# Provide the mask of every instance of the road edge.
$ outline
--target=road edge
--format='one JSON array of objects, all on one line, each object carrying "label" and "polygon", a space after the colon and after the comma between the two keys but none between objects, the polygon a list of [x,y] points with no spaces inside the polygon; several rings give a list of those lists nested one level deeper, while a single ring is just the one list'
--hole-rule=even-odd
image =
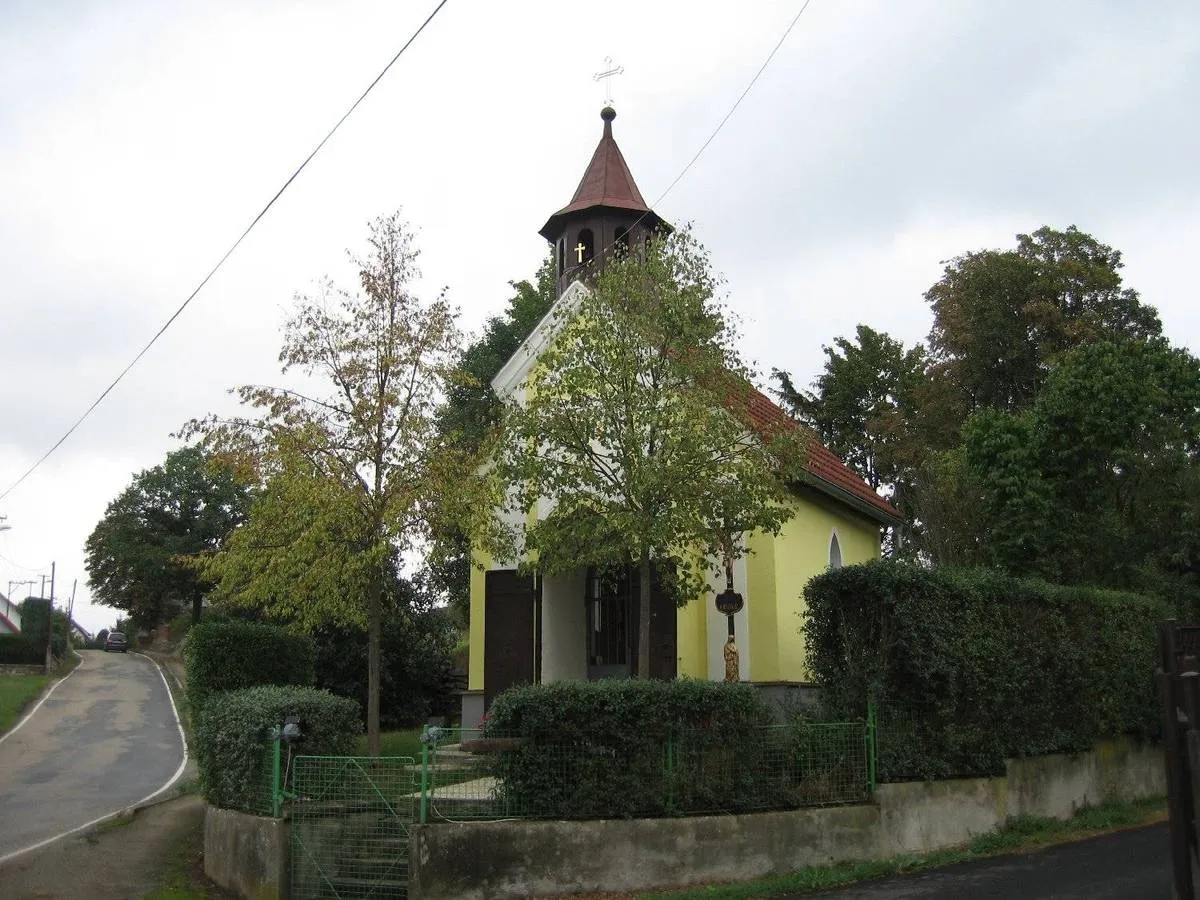
[{"label": "road edge", "polygon": [[0,745],[26,724],[41,707],[56,689],[60,685],[70,678],[74,673],[84,666],[86,659],[80,654],[73,650],[80,659],[80,663],[64,676],[54,681],[45,691],[24,716],[7,731],[0,736]]},{"label": "road edge", "polygon": [[[182,757],[180,765],[168,781],[158,789],[135,803],[110,812],[83,824],[43,840],[0,857],[0,867],[28,853],[44,848],[63,839],[87,830],[111,819],[132,814],[150,805],[152,801],[171,788],[183,774],[189,758],[186,738],[175,701],[161,665],[144,654],[134,651],[136,655],[141,656],[153,665],[161,678],[168,697],[181,743]],[[52,686],[43,699],[47,698],[54,688],[69,678],[72,673],[82,666],[82,662],[72,672]],[[11,735],[24,720],[7,733]],[[36,706],[29,715],[36,711]]]}]

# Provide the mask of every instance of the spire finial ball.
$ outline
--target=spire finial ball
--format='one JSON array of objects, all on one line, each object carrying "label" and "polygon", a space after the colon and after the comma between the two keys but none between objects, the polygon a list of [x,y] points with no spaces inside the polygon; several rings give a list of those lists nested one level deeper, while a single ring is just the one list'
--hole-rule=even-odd
[{"label": "spire finial ball", "polygon": [[606,122],[612,122],[616,117],[616,111],[612,106],[606,105],[601,112],[601,118]]}]

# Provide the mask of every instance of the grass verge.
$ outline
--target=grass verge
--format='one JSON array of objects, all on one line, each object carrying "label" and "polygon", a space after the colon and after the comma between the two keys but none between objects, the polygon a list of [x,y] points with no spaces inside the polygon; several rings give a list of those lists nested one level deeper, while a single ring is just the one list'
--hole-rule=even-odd
[{"label": "grass verge", "polygon": [[50,681],[50,677],[45,675],[9,675],[0,677],[0,734],[7,732],[18,720],[26,707],[38,697]]},{"label": "grass verge", "polygon": [[223,898],[229,896],[214,886],[205,876],[203,870],[203,823],[187,830],[171,848],[166,857],[162,876],[159,885],[153,890],[144,896],[143,900],[206,900],[217,897]]},{"label": "grass verge", "polygon": [[[420,727],[383,732],[380,735],[380,756],[389,757],[399,756],[412,758],[417,761],[421,759]],[[360,755],[367,756],[367,740],[365,734],[358,737],[357,751]]]},{"label": "grass verge", "polygon": [[963,862],[1078,840],[1113,831],[1161,821],[1165,817],[1166,798],[1158,797],[1130,803],[1111,801],[1081,810],[1068,821],[1029,816],[1016,818],[997,830],[979,836],[962,846],[920,855],[905,855],[879,861],[851,862],[805,868],[792,873],[738,884],[711,885],[678,891],[637,895],[652,900],[744,900],[777,896],[781,894],[829,889],[871,879],[923,871]]}]

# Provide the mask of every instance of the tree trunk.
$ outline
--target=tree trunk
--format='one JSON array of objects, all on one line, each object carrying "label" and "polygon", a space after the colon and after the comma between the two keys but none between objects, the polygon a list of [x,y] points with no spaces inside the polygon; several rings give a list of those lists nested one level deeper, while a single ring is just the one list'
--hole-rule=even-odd
[{"label": "tree trunk", "polygon": [[203,595],[198,589],[193,596],[192,605],[192,625],[199,624],[202,614],[202,609]]},{"label": "tree trunk", "polygon": [[377,573],[372,580],[368,598],[368,687],[367,710],[367,733],[368,755],[378,757],[380,744],[380,653],[382,622],[381,608],[382,604],[382,579]]},{"label": "tree trunk", "polygon": [[651,561],[649,549],[645,547],[642,552],[639,569],[639,610],[638,677],[649,678],[651,671],[650,663],[651,591]]}]

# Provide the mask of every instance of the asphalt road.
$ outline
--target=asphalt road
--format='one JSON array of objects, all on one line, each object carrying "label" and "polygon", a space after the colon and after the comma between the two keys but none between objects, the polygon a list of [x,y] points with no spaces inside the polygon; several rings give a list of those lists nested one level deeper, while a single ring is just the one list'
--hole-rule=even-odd
[{"label": "asphalt road", "polygon": [[0,859],[142,801],[163,787],[177,774],[185,755],[167,687],[152,661],[134,654],[87,651],[80,666],[56,688],[25,724],[0,741]]},{"label": "asphalt road", "polygon": [[797,895],[794,900],[943,900],[1170,900],[1172,894],[1170,849],[1167,826],[1163,824],[1121,832],[1024,854],[970,862],[916,875],[892,877],[837,890]]}]

